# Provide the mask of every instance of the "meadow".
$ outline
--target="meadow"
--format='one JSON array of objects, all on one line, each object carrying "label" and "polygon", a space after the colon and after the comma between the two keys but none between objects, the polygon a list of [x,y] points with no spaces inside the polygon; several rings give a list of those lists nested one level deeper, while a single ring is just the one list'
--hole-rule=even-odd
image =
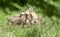
[{"label": "meadow", "polygon": [[8,25],[6,24],[7,22],[6,18],[13,16],[19,13],[20,13],[25,10],[25,7],[19,9],[21,9],[21,11],[11,11],[7,8],[6,7],[6,12],[8,12],[8,14],[4,13],[3,9],[1,7],[0,10],[0,37],[60,37],[60,19],[53,15],[52,17],[49,17],[45,15],[45,17],[42,12],[42,11],[39,10],[39,8],[36,8],[35,11],[36,11],[38,15],[42,16],[42,20],[40,25],[38,27],[36,26],[31,26],[23,28],[17,25]]}]

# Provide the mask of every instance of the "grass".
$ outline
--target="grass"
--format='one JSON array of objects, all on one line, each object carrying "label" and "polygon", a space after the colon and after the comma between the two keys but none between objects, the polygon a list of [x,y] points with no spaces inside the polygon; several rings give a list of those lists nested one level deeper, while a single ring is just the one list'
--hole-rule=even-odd
[{"label": "grass", "polygon": [[46,16],[44,18],[42,15],[43,18],[41,22],[41,25],[39,27],[33,26],[22,28],[16,25],[17,26],[11,25],[7,26],[6,22],[7,24],[6,18],[12,16],[13,16],[18,13],[14,12],[10,13],[12,14],[4,14],[2,10],[0,8],[0,37],[60,37],[60,19],[59,19],[54,16],[50,17],[50,18]]}]

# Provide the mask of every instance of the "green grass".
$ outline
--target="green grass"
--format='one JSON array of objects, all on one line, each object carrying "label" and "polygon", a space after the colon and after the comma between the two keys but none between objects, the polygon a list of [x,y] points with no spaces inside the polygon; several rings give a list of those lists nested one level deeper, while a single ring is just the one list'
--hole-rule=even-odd
[{"label": "green grass", "polygon": [[13,12],[10,14],[4,14],[2,10],[0,10],[0,37],[60,37],[60,19],[59,19],[54,16],[53,16],[50,18],[46,16],[44,18],[42,15],[43,18],[39,27],[33,26],[22,28],[16,25],[17,26],[11,25],[7,26],[6,22],[7,24],[6,18],[10,17],[11,16],[15,16],[13,15],[17,14],[17,12]]}]

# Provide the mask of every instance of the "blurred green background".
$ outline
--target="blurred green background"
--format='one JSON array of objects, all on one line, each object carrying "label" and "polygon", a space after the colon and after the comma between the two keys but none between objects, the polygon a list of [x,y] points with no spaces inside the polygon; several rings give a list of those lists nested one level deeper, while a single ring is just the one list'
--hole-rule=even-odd
[{"label": "blurred green background", "polygon": [[[0,37],[60,37],[60,0],[0,0]],[[10,17],[22,12],[23,11],[24,11],[29,8],[32,7],[33,7],[34,11],[39,15],[42,16],[42,20],[40,26],[39,27],[33,26],[22,28],[16,25],[17,26],[11,25],[7,26],[6,22],[7,24],[6,18]]]}]

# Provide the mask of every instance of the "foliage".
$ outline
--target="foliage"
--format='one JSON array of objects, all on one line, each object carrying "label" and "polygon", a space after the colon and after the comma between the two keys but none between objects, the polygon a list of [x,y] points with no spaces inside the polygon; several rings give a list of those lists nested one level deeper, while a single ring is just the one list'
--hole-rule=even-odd
[{"label": "foliage", "polygon": [[[35,6],[42,9],[40,10],[43,10],[43,14],[50,16],[54,15],[58,17],[60,17],[60,4],[59,0],[1,0],[0,3],[0,7],[2,7],[3,8],[5,13],[6,13],[6,9],[5,11],[6,7],[10,9],[11,10],[21,10],[21,8],[22,7],[27,6],[25,5],[29,4],[33,6]],[[4,8],[5,8],[5,9],[4,10]],[[7,13],[8,13],[8,12],[7,11]],[[20,7],[20,6],[21,6],[21,7]]]}]

